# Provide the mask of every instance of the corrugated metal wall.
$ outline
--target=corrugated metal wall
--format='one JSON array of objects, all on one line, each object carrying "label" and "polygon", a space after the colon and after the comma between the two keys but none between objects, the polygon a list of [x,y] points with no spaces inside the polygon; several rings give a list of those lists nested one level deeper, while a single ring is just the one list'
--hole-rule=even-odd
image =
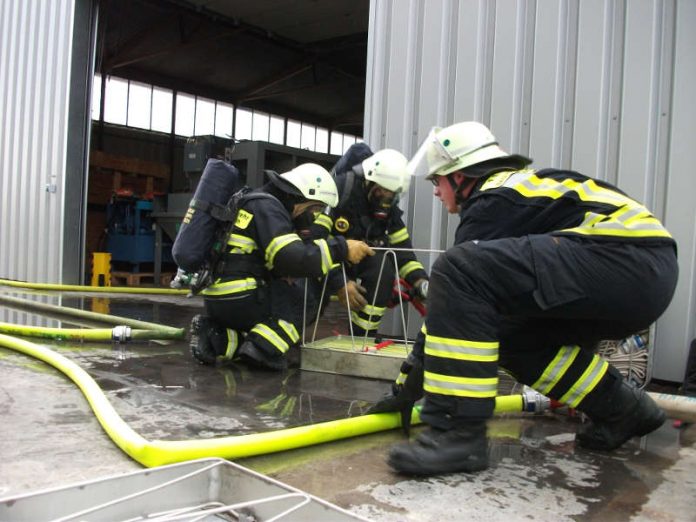
[{"label": "corrugated metal wall", "polygon": [[72,32],[74,0],[2,0],[0,7],[0,277],[24,280],[56,282],[60,280],[63,256],[62,239],[64,199],[68,196],[65,191],[66,149]]},{"label": "corrugated metal wall", "polygon": [[[696,143],[696,108],[692,100],[696,78],[696,2],[688,0],[375,0],[371,3],[365,129],[365,140],[374,148],[395,147],[410,156],[433,125],[445,126],[458,121],[479,120],[489,125],[504,147],[533,157],[537,166],[570,168],[613,182],[648,206],[662,218],[679,243],[681,275],[677,293],[670,308],[656,326],[654,377],[681,382],[689,342],[695,336],[696,180],[690,158]],[[416,248],[439,248],[451,245],[457,218],[447,216],[433,198],[430,183],[415,182],[405,202]]]}]

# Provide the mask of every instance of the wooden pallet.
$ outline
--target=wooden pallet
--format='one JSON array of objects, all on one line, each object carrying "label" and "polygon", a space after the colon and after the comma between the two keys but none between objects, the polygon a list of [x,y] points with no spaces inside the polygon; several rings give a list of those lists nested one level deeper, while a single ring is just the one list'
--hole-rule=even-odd
[{"label": "wooden pallet", "polygon": [[[139,287],[145,284],[150,285],[155,285],[154,273],[150,272],[133,272],[115,271],[111,273],[112,285],[117,286]],[[167,287],[174,276],[174,273],[168,272],[160,274],[159,286]]]}]

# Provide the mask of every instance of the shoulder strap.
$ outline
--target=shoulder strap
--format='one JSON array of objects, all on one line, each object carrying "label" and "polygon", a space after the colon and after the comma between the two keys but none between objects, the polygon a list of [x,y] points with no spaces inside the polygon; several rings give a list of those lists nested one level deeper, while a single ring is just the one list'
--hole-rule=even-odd
[{"label": "shoulder strap", "polygon": [[337,204],[336,209],[342,209],[345,205],[349,199],[352,191],[356,176],[354,170],[350,170],[346,172],[345,181],[343,185],[343,189],[341,192],[338,205]]}]

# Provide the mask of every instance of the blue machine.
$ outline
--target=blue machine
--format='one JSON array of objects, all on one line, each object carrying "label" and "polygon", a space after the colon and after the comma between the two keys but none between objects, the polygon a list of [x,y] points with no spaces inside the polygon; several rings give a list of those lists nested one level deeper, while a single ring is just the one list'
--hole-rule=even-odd
[{"label": "blue machine", "polygon": [[[131,197],[113,197],[107,208],[107,251],[112,255],[112,261],[126,262],[133,265],[133,271],[139,271],[139,263],[150,263],[154,262],[155,233],[151,216],[153,206],[152,201],[139,199]],[[171,244],[163,245],[162,254],[162,261],[171,263]]]}]

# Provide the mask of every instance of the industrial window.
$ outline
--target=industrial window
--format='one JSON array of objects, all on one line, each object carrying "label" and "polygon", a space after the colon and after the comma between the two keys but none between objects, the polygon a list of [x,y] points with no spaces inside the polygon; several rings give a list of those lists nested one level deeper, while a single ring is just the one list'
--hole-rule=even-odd
[{"label": "industrial window", "polygon": [[153,87],[152,94],[151,130],[161,132],[170,133],[172,126],[172,113],[173,91],[157,87]]},{"label": "industrial window", "polygon": [[233,116],[234,108],[232,105],[221,102],[217,102],[216,106],[215,121],[215,130],[214,134],[219,137],[228,138],[232,137]]},{"label": "industrial window", "polygon": [[260,141],[269,141],[269,114],[253,111],[252,139]]},{"label": "industrial window", "polygon": [[285,119],[280,117],[271,115],[270,120],[269,142],[283,145],[285,141]]},{"label": "industrial window", "polygon": [[109,103],[105,103],[104,114],[104,121],[117,124],[125,125],[127,121],[128,95],[128,81],[112,77],[108,77],[106,82],[105,93],[105,100]]},{"label": "industrial window", "polygon": [[210,135],[214,134],[215,116],[215,102],[216,101],[197,97],[196,100],[196,106],[194,131],[194,135],[202,136],[203,135]]},{"label": "industrial window", "polygon": [[151,118],[152,86],[140,83],[133,82],[129,82],[128,93],[128,112],[126,125],[144,129],[150,129],[151,125],[150,116]]},{"label": "industrial window", "polygon": [[301,122],[293,120],[287,120],[287,128],[286,145],[293,147],[300,148],[301,142]]},{"label": "industrial window", "polygon": [[194,130],[196,106],[196,101],[195,96],[181,93],[177,93],[176,98],[176,115],[175,134],[183,136],[190,136],[194,135]]},{"label": "industrial window", "polygon": [[360,139],[355,136],[336,132],[304,122],[288,119],[275,115],[249,109],[236,108],[230,104],[185,93],[176,93],[176,114],[173,119],[174,91],[151,85],[109,76],[105,79],[99,74],[94,74],[91,117],[99,120],[102,86],[105,81],[103,121],[166,133],[172,132],[172,119],[175,123],[174,133],[181,136],[210,135],[241,140],[258,140],[325,153],[340,155],[351,145]]},{"label": "industrial window", "polygon": [[248,140],[252,139],[252,125],[253,115],[252,111],[238,108],[236,112],[235,138],[239,140]]}]

